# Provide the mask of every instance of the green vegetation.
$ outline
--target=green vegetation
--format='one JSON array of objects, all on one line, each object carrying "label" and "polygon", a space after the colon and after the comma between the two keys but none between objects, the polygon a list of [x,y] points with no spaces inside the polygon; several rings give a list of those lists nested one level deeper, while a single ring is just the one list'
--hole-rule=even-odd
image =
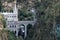
[{"label": "green vegetation", "polygon": [[[0,40],[19,40],[23,40],[22,37],[18,37],[18,39],[15,35],[15,33],[8,30],[0,30]],[[4,39],[2,39],[2,38],[3,38]]]},{"label": "green vegetation", "polygon": [[2,10],[2,5],[1,0],[0,1],[0,13]]},{"label": "green vegetation", "polygon": [[21,22],[22,20],[25,21],[29,20],[33,20],[33,13],[26,13],[29,11],[25,10],[19,10],[18,17],[18,18]]},{"label": "green vegetation", "polygon": [[3,28],[7,27],[6,26],[6,21],[4,17],[4,15],[0,14],[0,25],[3,25],[1,26],[0,27],[1,28],[2,27]]},{"label": "green vegetation", "polygon": [[0,24],[1,22],[4,28],[6,27],[6,21],[4,17],[4,15],[0,14]]},{"label": "green vegetation", "polygon": [[6,27],[6,20],[2,20],[3,26],[5,29]]},{"label": "green vegetation", "polygon": [[[60,18],[58,18],[58,20],[56,20],[58,16],[60,16],[60,0],[41,0],[39,1],[39,0],[17,0],[19,4],[23,5],[22,8],[19,10],[18,16],[19,20],[32,20],[34,18],[32,17],[33,13],[31,13],[29,12],[29,15],[27,9],[29,9],[29,8],[35,8],[36,9],[36,18],[37,18],[37,21],[36,24],[34,25],[34,27],[31,27],[30,29],[28,29],[28,35],[27,35],[26,40],[56,40],[57,37],[57,40],[60,40],[60,36],[58,36],[56,35],[56,30],[55,29],[56,29],[56,24],[59,23],[60,26]],[[10,37],[9,40],[14,40],[16,38],[9,36]],[[0,7],[1,8],[1,6]],[[10,1],[9,2],[10,2]],[[30,2],[30,3],[29,2]],[[1,4],[0,5],[1,5]],[[59,20],[59,21],[58,20]],[[57,21],[58,21],[58,22]],[[60,34],[60,33],[59,34]],[[14,36],[14,35],[13,36]],[[11,38],[11,39],[10,39]]]},{"label": "green vegetation", "polygon": [[5,40],[3,39],[8,40],[17,40],[17,39],[14,33],[6,30],[2,30],[1,32],[0,30],[0,39],[1,37],[4,38],[0,40]]},{"label": "green vegetation", "polygon": [[[60,1],[59,0],[42,0],[40,2],[38,1],[38,3],[37,2],[33,2],[37,4],[34,7],[35,7],[37,12],[36,14],[37,15],[37,21],[36,24],[34,25],[34,28],[31,28],[30,31],[27,37],[27,40],[56,40],[56,37],[58,38],[57,40],[59,40],[60,37],[57,37],[56,32],[55,32],[56,25],[57,23],[56,23],[56,17],[58,17],[60,15],[60,7],[59,6],[60,6]],[[59,20],[58,22],[60,22]],[[58,20],[60,19],[60,18]],[[40,4],[40,5],[39,5]],[[38,5],[38,6],[37,5]],[[60,24],[60,23],[59,23]],[[32,32],[32,33],[31,33]],[[31,36],[32,35],[32,36]]]},{"label": "green vegetation", "polygon": [[9,31],[8,34],[8,40],[17,40],[16,35],[15,37],[15,33]]},{"label": "green vegetation", "polygon": [[8,3],[10,3],[14,1],[15,0],[7,0]]}]

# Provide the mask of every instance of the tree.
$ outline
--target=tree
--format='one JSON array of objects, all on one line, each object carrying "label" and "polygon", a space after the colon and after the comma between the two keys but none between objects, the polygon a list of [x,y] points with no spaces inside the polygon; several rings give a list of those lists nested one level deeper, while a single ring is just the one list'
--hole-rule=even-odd
[{"label": "tree", "polygon": [[2,5],[1,0],[0,1],[0,13],[2,10]]},{"label": "tree", "polygon": [[[28,40],[31,39],[31,40],[56,40],[56,33],[55,33],[55,27],[56,25],[55,24],[56,24],[56,20],[55,20],[59,13],[59,11],[55,9],[56,7],[54,6],[54,4],[57,4],[58,2],[55,3],[56,0],[50,0],[48,1],[48,0],[45,0],[45,1],[43,0],[41,1],[41,3],[40,3],[41,5],[40,6],[35,6],[37,12],[36,14],[37,15],[37,21],[36,24],[35,24],[34,29],[31,28],[31,30],[30,30],[32,32],[32,30],[34,30],[34,32],[32,33],[33,34],[32,37],[28,37]],[[58,8],[58,7],[57,7]],[[30,35],[31,35],[31,34]]]}]

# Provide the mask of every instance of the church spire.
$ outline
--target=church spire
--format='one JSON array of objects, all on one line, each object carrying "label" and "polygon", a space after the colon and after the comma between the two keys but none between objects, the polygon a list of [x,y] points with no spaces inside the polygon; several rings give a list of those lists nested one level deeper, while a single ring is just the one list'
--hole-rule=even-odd
[{"label": "church spire", "polygon": [[16,5],[16,1],[14,1],[14,4],[13,13],[17,13],[18,11]]}]

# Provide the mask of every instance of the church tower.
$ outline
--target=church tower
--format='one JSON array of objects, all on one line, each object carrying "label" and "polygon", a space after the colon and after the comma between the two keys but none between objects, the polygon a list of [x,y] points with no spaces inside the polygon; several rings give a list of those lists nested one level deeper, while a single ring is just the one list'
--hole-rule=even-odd
[{"label": "church tower", "polygon": [[16,5],[16,1],[14,1],[13,13],[17,14],[18,12],[17,6]]},{"label": "church tower", "polygon": [[16,4],[16,0],[14,2],[13,13],[14,17],[15,15],[15,20],[18,21],[18,10]]}]

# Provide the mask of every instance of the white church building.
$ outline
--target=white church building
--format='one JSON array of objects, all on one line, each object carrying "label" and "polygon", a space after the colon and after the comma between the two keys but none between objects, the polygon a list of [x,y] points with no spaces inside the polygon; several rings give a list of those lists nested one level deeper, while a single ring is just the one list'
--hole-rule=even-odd
[{"label": "white church building", "polygon": [[[18,21],[18,8],[16,6],[16,4],[13,8],[13,12],[2,12],[2,15],[3,13],[5,20],[6,18],[6,25],[7,27],[5,28],[16,33],[16,35],[17,37],[19,32],[20,34],[20,28],[22,31],[23,34],[24,32],[24,37],[28,36],[27,35],[27,25],[30,24],[33,26],[34,25],[36,21],[35,17],[34,15],[34,20],[30,21]],[[35,12],[32,10],[31,10],[31,11]]]}]

